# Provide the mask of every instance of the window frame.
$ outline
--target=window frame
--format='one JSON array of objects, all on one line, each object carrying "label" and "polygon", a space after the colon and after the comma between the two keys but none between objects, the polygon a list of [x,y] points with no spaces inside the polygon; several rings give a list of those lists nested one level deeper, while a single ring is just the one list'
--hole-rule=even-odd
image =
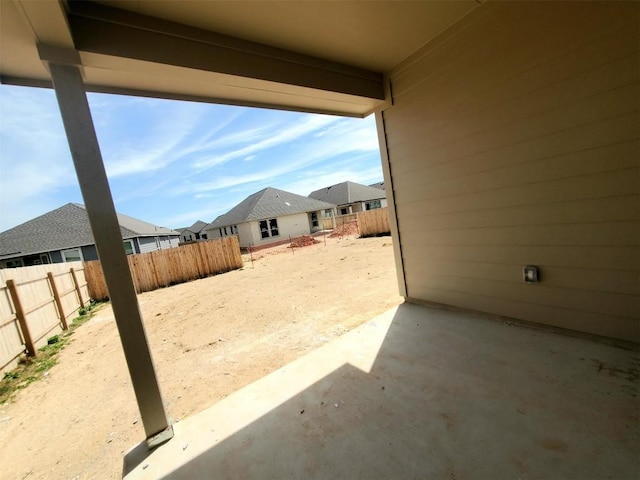
[{"label": "window frame", "polygon": [[277,218],[272,218],[268,219],[259,220],[258,226],[260,234],[262,239],[266,239],[272,237],[279,237],[279,228]]},{"label": "window frame", "polygon": [[[123,244],[125,251],[126,255],[132,255],[136,253],[134,243],[132,239],[125,239],[127,240],[123,240]],[[131,247],[131,253],[128,253],[126,245],[128,243],[129,243]]]},{"label": "window frame", "polygon": [[[66,249],[61,251],[61,256],[63,260],[63,263],[67,263],[75,261],[84,261],[84,257],[83,256],[81,247],[74,247],[76,248]],[[79,255],[79,260],[69,260],[65,257],[68,252],[74,252],[72,251],[77,251]]]}]

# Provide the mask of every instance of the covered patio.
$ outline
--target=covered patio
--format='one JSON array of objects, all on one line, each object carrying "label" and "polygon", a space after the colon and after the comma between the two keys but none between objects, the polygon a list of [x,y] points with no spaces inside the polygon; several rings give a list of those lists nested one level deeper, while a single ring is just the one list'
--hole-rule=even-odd
[{"label": "covered patio", "polygon": [[125,455],[123,472],[126,479],[260,478],[395,479],[431,478],[448,479],[481,478],[598,478],[635,479],[640,469],[638,415],[638,380],[640,360],[636,351],[483,316],[407,304],[403,304],[235,393],[206,410],[174,425],[174,439],[149,453],[144,442]]},{"label": "covered patio", "polygon": [[[640,105],[639,2],[504,2],[483,0],[404,2],[194,2],[13,0],[0,3],[0,78],[4,84],[54,88],[104,273],[147,440],[124,458],[127,478],[275,478],[638,478],[638,343],[640,339]],[[460,313],[406,304],[231,396],[198,415],[173,426],[161,394],[121,239],[109,185],[85,92],[90,91],[362,117],[375,114],[400,293],[409,303],[452,308]]]}]

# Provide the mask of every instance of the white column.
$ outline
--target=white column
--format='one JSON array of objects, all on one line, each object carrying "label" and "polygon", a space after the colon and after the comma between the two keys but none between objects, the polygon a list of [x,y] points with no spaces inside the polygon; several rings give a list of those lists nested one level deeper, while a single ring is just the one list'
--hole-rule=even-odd
[{"label": "white column", "polygon": [[113,202],[80,71],[78,66],[50,63],[49,68],[77,175],[109,292],[113,310],[149,446],[153,446],[172,438],[173,430],[165,410],[147,340]]}]

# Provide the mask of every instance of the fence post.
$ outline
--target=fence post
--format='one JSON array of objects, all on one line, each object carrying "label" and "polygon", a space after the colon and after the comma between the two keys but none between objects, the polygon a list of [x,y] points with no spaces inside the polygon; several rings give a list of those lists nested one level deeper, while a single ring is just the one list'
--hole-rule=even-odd
[{"label": "fence post", "polygon": [[47,276],[49,280],[54,299],[59,313],[61,322],[64,330],[68,330],[68,326],[60,297],[54,279],[52,272],[47,272]]},{"label": "fence post", "polygon": [[70,272],[72,276],[73,281],[78,297],[79,304],[79,308],[85,307],[84,306],[84,302],[82,296],[80,287],[74,268],[70,268]]},{"label": "fence post", "polygon": [[29,330],[24,312],[17,290],[14,280],[10,279],[5,281],[14,305],[16,315],[24,337],[25,341],[26,352],[28,356],[36,356],[36,351],[35,346],[32,340],[31,334]]}]

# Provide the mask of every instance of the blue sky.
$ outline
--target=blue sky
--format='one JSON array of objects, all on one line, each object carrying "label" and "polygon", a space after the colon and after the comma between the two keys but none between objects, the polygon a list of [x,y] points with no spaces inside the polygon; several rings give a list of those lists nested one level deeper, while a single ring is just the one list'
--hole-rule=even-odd
[{"label": "blue sky", "polygon": [[[174,228],[188,226],[197,220],[209,222],[232,207],[247,196],[267,186],[271,186],[307,196],[313,190],[348,180],[368,184],[383,180],[373,114],[365,119],[357,119],[260,109],[89,93],[89,100],[116,207],[119,212],[159,225]],[[77,182],[53,90],[6,86],[0,87],[0,232],[70,202],[83,203]]]}]

